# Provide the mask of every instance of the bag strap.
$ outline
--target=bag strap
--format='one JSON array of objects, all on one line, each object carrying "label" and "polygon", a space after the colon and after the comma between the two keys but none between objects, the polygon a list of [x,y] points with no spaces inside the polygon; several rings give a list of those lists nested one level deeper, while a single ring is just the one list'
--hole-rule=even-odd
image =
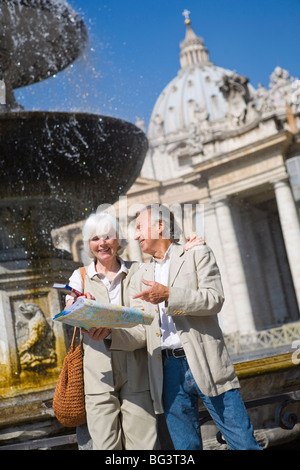
[{"label": "bag strap", "polygon": [[80,267],[82,268],[79,268],[82,280],[82,286],[83,292],[84,294],[85,280],[86,275],[86,271],[85,267]]},{"label": "bag strap", "polygon": [[71,343],[70,348],[73,352],[75,350],[76,344],[76,337],[77,329],[79,328],[75,327],[74,327],[72,340]]},{"label": "bag strap", "polygon": [[[85,267],[80,267],[82,268],[79,268],[82,280],[82,291],[84,294],[85,280],[86,275],[86,271]],[[73,335],[71,343],[71,347],[73,351],[74,350],[76,345],[76,335],[78,328],[79,327],[74,327]],[[79,342],[82,343],[82,341]]]}]

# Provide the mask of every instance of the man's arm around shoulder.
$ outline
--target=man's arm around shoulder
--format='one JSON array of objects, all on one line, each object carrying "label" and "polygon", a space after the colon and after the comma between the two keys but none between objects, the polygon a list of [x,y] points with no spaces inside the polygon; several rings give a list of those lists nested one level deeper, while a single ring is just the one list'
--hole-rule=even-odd
[{"label": "man's arm around shoulder", "polygon": [[[170,293],[168,303],[168,315],[177,315],[177,314],[198,316],[215,315],[220,312],[224,301],[224,296],[220,273],[213,252],[208,245],[197,247],[189,251],[184,253],[185,259],[185,270],[180,271],[175,280],[174,285],[170,287]],[[190,278],[185,274],[186,270],[192,274]]]}]

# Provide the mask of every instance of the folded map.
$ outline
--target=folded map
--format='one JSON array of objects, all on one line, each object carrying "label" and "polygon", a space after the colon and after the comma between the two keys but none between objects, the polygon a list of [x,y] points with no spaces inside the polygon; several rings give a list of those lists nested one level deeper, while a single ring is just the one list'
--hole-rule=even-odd
[{"label": "folded map", "polygon": [[93,300],[80,297],[77,301],[57,315],[52,319],[74,326],[83,328],[87,330],[93,327],[117,328],[124,327],[128,328],[139,324],[150,325],[154,317],[150,314],[145,313],[140,310],[127,307],[110,304],[103,304]]}]

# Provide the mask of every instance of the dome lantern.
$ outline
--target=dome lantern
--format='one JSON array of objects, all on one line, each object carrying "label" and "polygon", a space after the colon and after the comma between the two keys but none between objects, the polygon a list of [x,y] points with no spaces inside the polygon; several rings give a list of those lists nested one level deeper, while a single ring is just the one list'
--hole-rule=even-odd
[{"label": "dome lantern", "polygon": [[208,51],[205,46],[202,38],[197,37],[191,26],[191,21],[189,17],[190,12],[184,9],[183,16],[185,16],[186,32],[185,40],[180,43],[181,52],[180,55],[180,60],[181,68],[184,69],[193,65],[202,63],[204,64],[209,63],[209,56]]}]

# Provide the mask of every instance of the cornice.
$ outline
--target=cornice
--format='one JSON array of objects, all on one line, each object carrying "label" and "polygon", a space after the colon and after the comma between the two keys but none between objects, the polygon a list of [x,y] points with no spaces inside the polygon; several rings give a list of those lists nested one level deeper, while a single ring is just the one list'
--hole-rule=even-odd
[{"label": "cornice", "polygon": [[293,140],[293,135],[288,131],[284,131],[252,143],[229,152],[217,155],[193,166],[194,172],[200,173],[214,169],[228,164],[234,161],[263,152],[267,149],[269,151],[277,147],[279,148],[281,153],[285,155],[289,146]]}]

